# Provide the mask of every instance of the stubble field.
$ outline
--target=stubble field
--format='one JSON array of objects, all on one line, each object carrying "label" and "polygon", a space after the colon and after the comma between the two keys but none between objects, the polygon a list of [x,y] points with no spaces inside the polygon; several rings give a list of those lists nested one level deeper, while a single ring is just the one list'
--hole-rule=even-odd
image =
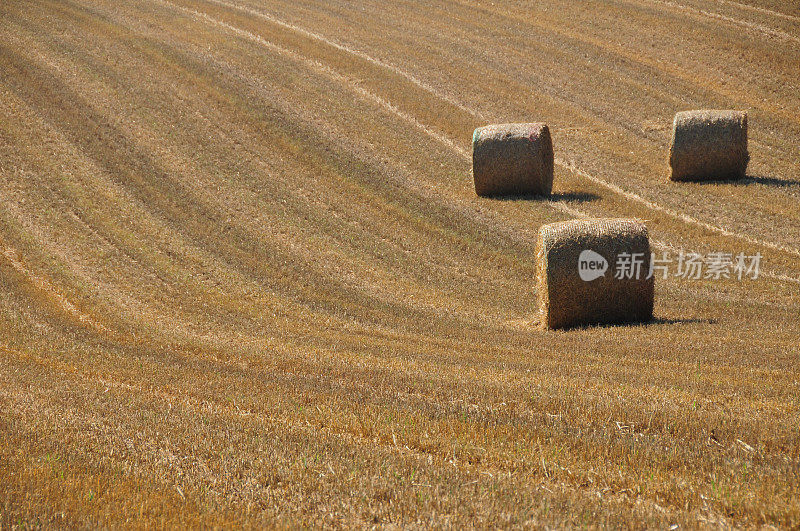
[{"label": "stubble field", "polygon": [[[775,0],[443,1],[134,0],[4,0],[0,5],[0,526],[431,526],[800,527],[800,5]],[[545,333],[537,326],[534,252],[538,228],[545,223],[586,216],[646,219],[656,253],[686,251],[762,254],[758,280],[659,278],[653,323]],[[470,175],[472,130],[487,123],[546,121],[552,130],[557,162],[552,198],[481,199],[475,196]],[[743,182],[667,184],[666,156],[674,112],[694,108],[735,108],[749,112],[751,164]]]}]

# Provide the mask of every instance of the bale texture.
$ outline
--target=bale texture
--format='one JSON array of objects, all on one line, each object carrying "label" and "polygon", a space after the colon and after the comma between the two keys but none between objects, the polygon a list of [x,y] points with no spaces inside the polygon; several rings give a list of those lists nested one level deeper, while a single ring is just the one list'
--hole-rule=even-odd
[{"label": "bale texture", "polygon": [[703,110],[680,112],[676,114],[673,125],[673,132],[669,160],[672,181],[737,179],[744,177],[749,160],[747,132],[747,112],[728,110]]},{"label": "bale texture", "polygon": [[554,156],[552,142],[548,126],[542,123],[523,123],[490,125],[476,129],[473,136],[473,174],[476,193],[480,196],[521,195],[549,195],[552,189],[554,166]]},{"label": "bale texture", "polygon": [[[543,225],[539,233],[537,255],[537,270],[541,323],[544,328],[555,329],[589,325],[648,321],[652,319],[654,299],[654,278],[648,278],[651,257],[647,227],[636,219],[582,219]],[[608,267],[604,275],[589,281],[583,280],[579,273],[579,257],[587,250],[598,254],[606,260]],[[636,278],[615,279],[617,257],[623,253],[642,253],[640,275]]]}]

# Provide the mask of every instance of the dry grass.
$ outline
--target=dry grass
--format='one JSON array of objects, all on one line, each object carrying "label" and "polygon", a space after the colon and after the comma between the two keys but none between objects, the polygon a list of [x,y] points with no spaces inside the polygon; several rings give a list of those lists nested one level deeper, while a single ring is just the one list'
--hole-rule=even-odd
[{"label": "dry grass", "polygon": [[[654,323],[550,333],[536,329],[535,248],[539,227],[575,214],[648,219],[651,241],[694,250],[762,253],[765,269],[800,277],[800,257],[788,250],[800,241],[796,147],[800,139],[796,43],[758,28],[797,34],[797,21],[769,14],[784,6],[759,0],[758,10],[694,0],[690,11],[664,2],[565,2],[333,3],[238,0],[248,11],[212,1],[11,0],[0,3],[0,430],[0,526],[271,525],[567,526],[662,527],[800,525],[799,285],[769,277],[750,282],[666,280],[657,284]],[[595,177],[728,232],[715,231],[627,198],[560,165],[551,200],[477,199],[470,183],[469,132],[484,124],[533,120],[549,123],[560,157]],[[663,177],[670,132],[647,125],[668,122],[680,108],[748,108],[752,159],[749,178],[734,184],[666,186]],[[701,14],[704,10],[751,23],[750,27]]]}]

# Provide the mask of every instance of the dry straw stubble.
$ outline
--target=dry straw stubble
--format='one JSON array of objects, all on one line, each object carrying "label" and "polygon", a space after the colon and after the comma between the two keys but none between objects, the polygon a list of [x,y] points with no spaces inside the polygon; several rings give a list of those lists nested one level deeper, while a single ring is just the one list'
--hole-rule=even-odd
[{"label": "dry straw stubble", "polygon": [[[648,277],[651,256],[647,228],[641,221],[633,219],[580,219],[544,225],[540,228],[537,251],[537,270],[541,323],[544,328],[554,329],[590,325],[648,321],[652,319],[654,296],[654,279]],[[606,261],[607,269],[602,276],[588,281],[581,278],[579,271],[579,259],[584,251],[592,251]],[[617,260],[622,254],[640,262],[638,273],[629,278],[615,278]]]},{"label": "dry straw stubble", "polygon": [[524,195],[549,195],[552,189],[554,166],[554,155],[551,137],[548,126],[543,123],[517,123],[515,124],[495,124],[476,129],[473,136],[473,174],[476,194],[480,196]]}]

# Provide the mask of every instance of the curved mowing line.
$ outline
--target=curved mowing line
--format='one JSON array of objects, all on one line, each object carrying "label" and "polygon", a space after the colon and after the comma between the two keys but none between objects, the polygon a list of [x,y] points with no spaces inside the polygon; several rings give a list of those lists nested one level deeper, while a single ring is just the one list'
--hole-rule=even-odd
[{"label": "curved mowing line", "polygon": [[787,14],[761,7],[749,5],[731,0],[716,0],[717,2],[755,11],[792,21],[800,21],[800,17]]},{"label": "curved mowing line", "polygon": [[718,226],[716,226],[671,209],[652,202],[634,193],[625,190],[613,184],[598,178],[580,169],[570,162],[562,162],[558,163],[591,181],[631,200],[639,203],[653,210],[661,212],[669,216],[680,220],[720,234],[724,236],[739,239],[748,243],[761,246],[795,255],[800,256],[800,250],[770,241],[762,240],[743,234],[733,232]]},{"label": "curved mowing line", "polygon": [[[279,54],[301,63],[345,85],[358,94],[414,126],[429,136],[452,150],[466,160],[471,160],[471,154],[447,137],[420,122],[413,116],[401,110],[390,102],[365,89],[337,71],[322,63],[275,44],[257,35],[212,17],[208,14],[174,4],[168,0],[153,0],[208,22],[213,25],[224,28],[240,36],[267,48]],[[722,231],[723,234],[747,239],[747,236],[737,235],[652,203],[631,192],[627,192],[614,185],[580,170],[570,163],[557,159],[556,163],[587,178],[592,181],[626,197],[685,221],[694,223],[713,230]],[[587,213],[560,203],[551,201],[543,201],[545,205],[575,217],[591,217]],[[800,284],[800,280],[778,273],[762,272],[764,276]],[[667,243],[654,240],[654,244],[670,247]],[[476,115],[468,109],[469,114]],[[796,252],[800,257],[800,251]],[[437,95],[435,91],[431,93]]]},{"label": "curved mowing line", "polygon": [[782,31],[758,24],[701,9],[688,6],[667,0],[645,0],[653,4],[666,6],[671,8],[704,16],[737,25],[765,35],[779,38],[800,43],[800,38]]},{"label": "curved mowing line", "polygon": [[35,274],[22,263],[17,257],[19,256],[17,252],[4,244],[0,244],[0,255],[19,273],[30,280],[35,287],[49,296],[62,310],[71,315],[81,322],[89,325],[102,332],[111,332],[108,328],[95,320],[90,316],[82,312],[71,302],[56,290],[48,280]]},{"label": "curved mowing line", "polygon": [[[284,56],[306,65],[310,68],[326,75],[334,80],[343,84],[361,96],[416,127],[427,135],[449,148],[467,161],[471,160],[471,154],[448,137],[440,133],[420,122],[413,116],[403,111],[390,102],[365,89],[337,71],[322,63],[275,44],[257,35],[212,17],[208,14],[174,4],[168,0],[154,0],[221,27]],[[590,217],[586,213],[558,202],[550,201],[543,201],[543,203],[555,209],[576,217]],[[470,110],[465,108],[466,112],[473,114]]]},{"label": "curved mowing line", "polygon": [[[579,168],[571,162],[556,158],[555,163],[582,176],[590,181],[626,198],[636,202],[652,210],[658,211],[679,220],[725,236],[738,239],[754,245],[758,245],[800,257],[800,249],[769,241],[762,240],[708,223],[650,201],[639,195],[593,175]],[[209,2],[247,13],[271,22],[319,41],[356,56],[398,74],[429,93],[455,106],[474,117],[483,120],[487,119],[483,114],[460,103],[397,66],[372,57],[363,52],[334,41],[324,36],[281,20],[267,14],[222,0],[206,0]],[[441,141],[464,155],[464,150],[458,147],[449,138],[441,137]],[[420,124],[415,118],[409,117],[427,132],[429,128]],[[663,0],[648,0],[653,2],[679,5]],[[367,92],[362,88],[357,86],[357,90]],[[373,101],[375,96],[369,93]],[[385,107],[385,102],[380,104]],[[395,111],[395,107],[389,104]]]},{"label": "curved mowing line", "polygon": [[347,46],[301,27],[287,22],[268,14],[222,0],[207,0],[207,2],[212,3],[252,15],[324,43],[339,50],[358,57],[368,62],[393,72],[407,79],[416,85],[468,114],[475,115],[474,111],[466,107],[454,98],[436,91],[436,89],[413,75],[392,64],[371,56],[364,52]]}]

